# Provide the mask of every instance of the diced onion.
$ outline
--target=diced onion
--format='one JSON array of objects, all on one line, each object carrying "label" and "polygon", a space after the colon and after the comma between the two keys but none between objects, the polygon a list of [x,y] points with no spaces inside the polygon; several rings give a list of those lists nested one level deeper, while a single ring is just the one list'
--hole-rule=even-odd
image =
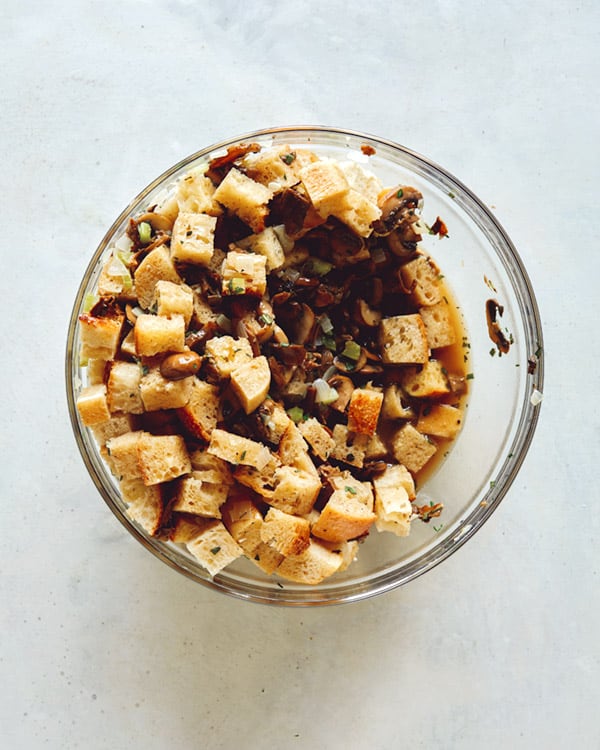
[{"label": "diced onion", "polygon": [[531,395],[530,399],[531,405],[535,406],[539,405],[542,401],[543,399],[543,395],[538,389],[534,389],[534,390]]},{"label": "diced onion", "polygon": [[320,326],[324,333],[332,333],[334,329],[331,320],[327,314],[323,314],[320,318]]},{"label": "diced onion", "polygon": [[315,389],[315,402],[328,405],[336,401],[338,397],[338,392],[332,387],[322,378],[318,378],[313,382],[313,386]]}]

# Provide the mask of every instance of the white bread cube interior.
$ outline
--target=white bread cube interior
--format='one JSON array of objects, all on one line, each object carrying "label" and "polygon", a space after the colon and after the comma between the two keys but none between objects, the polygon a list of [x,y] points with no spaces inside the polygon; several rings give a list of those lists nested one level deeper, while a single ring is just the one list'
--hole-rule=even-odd
[{"label": "white bread cube interior", "polygon": [[436,437],[451,439],[455,438],[461,428],[463,415],[461,409],[447,404],[432,404],[424,407],[421,411],[416,427],[422,433]]},{"label": "white bread cube interior", "polygon": [[139,479],[127,477],[123,477],[119,484],[122,497],[128,505],[126,512],[129,517],[138,524],[151,536],[155,535],[160,528],[164,514],[164,507],[162,489],[159,485],[147,486]]},{"label": "white bread cube interior", "polygon": [[316,418],[312,417],[299,424],[298,428],[303,437],[308,443],[313,453],[319,458],[324,461],[328,459],[335,447],[335,441],[330,433]]},{"label": "white bread cube interior", "polygon": [[412,419],[416,416],[414,410],[409,406],[404,404],[403,400],[404,396],[402,389],[398,384],[393,383],[387,386],[384,391],[384,396],[382,408],[382,413],[385,418],[394,420],[399,419]]},{"label": "white bread cube interior", "polygon": [[230,486],[234,482],[229,465],[227,462],[209,453],[206,448],[199,448],[190,452],[190,459],[193,470],[199,478],[206,482]]},{"label": "white bread cube interior", "polygon": [[383,401],[383,393],[372,389],[364,388],[355,388],[352,393],[348,407],[348,429],[353,432],[368,435],[374,435],[376,431],[378,421]]},{"label": "white bread cube interior", "polygon": [[215,484],[204,481],[196,472],[192,471],[192,473],[181,478],[178,484],[176,497],[173,506],[173,511],[185,512],[206,517],[221,518],[220,508],[227,498],[229,486],[225,484]]},{"label": "white bread cube interior", "polygon": [[120,348],[121,353],[129,357],[134,358],[137,356],[135,344],[135,333],[134,328],[131,328],[127,334],[123,339],[121,343]]},{"label": "white bread cube interior", "polygon": [[120,412],[136,414],[140,414],[145,410],[141,395],[140,388],[142,373],[140,366],[136,363],[116,361],[111,366],[107,384],[108,403],[111,412]]},{"label": "white bread cube interior", "polygon": [[249,362],[253,359],[253,354],[251,346],[248,340],[244,338],[237,339],[228,335],[210,338],[206,343],[205,350],[206,355],[210,358],[212,364],[221,378],[225,379],[230,377],[233,371],[237,368]]},{"label": "white bread cube interior", "polygon": [[191,471],[191,465],[185,442],[181,435],[152,435],[148,433],[143,433],[138,442],[137,449],[140,472],[144,484],[151,485],[169,481]]},{"label": "white bread cube interior", "polygon": [[231,386],[246,414],[250,414],[257,409],[267,396],[271,382],[271,372],[267,358],[261,355],[238,367],[231,373]]},{"label": "white bread cube interior", "polygon": [[87,382],[90,386],[105,382],[105,374],[107,362],[106,360],[99,358],[92,358],[87,360],[86,372]]},{"label": "white bread cube interior", "polygon": [[276,571],[277,575],[290,581],[312,585],[318,584],[338,571],[342,565],[342,557],[312,538],[309,545],[300,555],[292,555],[284,558]]},{"label": "white bread cube interior", "polygon": [[84,313],[79,316],[79,326],[81,346],[80,355],[82,359],[93,359],[112,360],[115,356],[118,349],[122,327],[125,318],[123,314],[116,314],[110,317],[99,317]]},{"label": "white bread cube interior", "polygon": [[173,352],[182,352],[185,348],[185,322],[182,315],[175,315],[170,318],[149,314],[141,314],[137,317],[134,329],[136,351],[137,355],[150,357],[160,353]]},{"label": "white bread cube interior", "polygon": [[286,260],[284,250],[278,235],[273,227],[267,227],[262,232],[250,236],[238,242],[237,245],[243,249],[266,257],[266,272],[268,273],[283,266]]},{"label": "white bread cube interior", "polygon": [[217,387],[197,378],[193,378],[189,397],[187,403],[179,410],[178,415],[185,427],[195,436],[206,441],[210,440],[212,431],[216,428],[220,404],[219,391]]},{"label": "white bread cube interior", "polygon": [[212,216],[202,213],[180,212],[174,223],[170,249],[171,259],[178,262],[206,266],[210,263],[214,250],[214,235],[217,219]]},{"label": "white bread cube interior", "polygon": [[298,181],[298,161],[297,153],[287,146],[253,152],[245,155],[242,162],[246,174],[254,180],[270,188],[292,186]]},{"label": "white bread cube interior", "polygon": [[359,547],[359,543],[357,540],[353,540],[340,542],[330,542],[325,540],[319,539],[319,543],[328,550],[339,555],[341,562],[337,572],[341,572],[345,570],[357,559]]},{"label": "white bread cube interior", "polygon": [[275,469],[274,476],[275,488],[267,499],[269,504],[287,513],[303,516],[311,511],[321,489],[321,483],[318,475],[300,468],[284,465]]},{"label": "white bread cube interior", "polygon": [[344,199],[349,189],[349,185],[341,168],[332,160],[322,160],[309,164],[300,170],[300,176],[305,189],[314,207],[322,217],[326,218],[337,210],[346,208]]},{"label": "white bread cube interior", "polygon": [[183,408],[191,398],[193,385],[196,379],[193,375],[179,380],[172,380],[165,378],[161,373],[159,367],[152,367],[140,380],[140,392],[145,412],[156,412],[162,410]]},{"label": "white bread cube interior", "polygon": [[413,479],[409,471],[402,465],[387,466],[384,472],[374,477],[373,482],[375,497],[376,528],[380,531],[388,531],[402,537],[410,534],[410,520],[413,512],[411,502],[415,496],[415,487]]},{"label": "white bread cube interior", "polygon": [[269,460],[260,470],[253,466],[241,464],[235,467],[233,471],[234,477],[239,484],[251,489],[259,495],[269,502],[273,494],[277,482],[275,476],[275,472],[282,465],[277,456],[270,454]]},{"label": "white bread cube interior", "polygon": [[333,438],[335,442],[335,446],[331,453],[331,457],[358,468],[362,468],[364,461],[369,438],[365,435],[351,432],[346,425],[340,424],[336,424],[333,429]]},{"label": "white bread cube interior", "polygon": [[176,194],[167,189],[162,190],[156,198],[156,205],[154,209],[154,213],[162,218],[160,219],[167,225],[163,228],[171,229],[179,211]]},{"label": "white bread cube interior", "polygon": [[165,280],[180,284],[182,281],[171,259],[169,251],[165,246],[161,245],[150,251],[140,264],[134,274],[135,288],[139,304],[144,309],[149,309],[154,299],[156,283],[160,280]]},{"label": "white bread cube interior", "polygon": [[229,295],[251,294],[257,296],[264,296],[266,289],[266,257],[253,252],[245,252],[232,250],[227,253],[221,269],[222,281],[222,294]]},{"label": "white bread cube interior", "polygon": [[215,519],[207,519],[201,516],[183,515],[176,515],[170,527],[169,538],[172,542],[185,545],[198,537]]},{"label": "white bread cube interior", "polygon": [[373,509],[374,498],[370,483],[357,481],[348,471],[331,482],[335,489],[329,498],[318,519],[312,526],[313,535],[332,542],[342,542],[360,537],[367,533],[375,520]]},{"label": "white bread cube interior", "polygon": [[204,214],[209,214],[213,216],[218,216],[222,211],[214,199],[215,188],[212,182],[204,173],[202,168],[189,170],[178,182],[175,193],[175,198],[178,209],[178,212]]},{"label": "white bread cube interior", "polygon": [[188,542],[186,546],[190,552],[213,577],[220,571],[243,554],[243,550],[235,541],[221,521],[217,520],[208,523],[197,536]]},{"label": "white bread cube interior", "polygon": [[152,307],[155,306],[157,315],[167,317],[171,317],[175,315],[182,315],[184,319],[186,328],[188,327],[194,310],[194,296],[191,288],[184,284],[176,284],[172,282],[164,280],[159,280],[155,287],[155,296]]},{"label": "white bread cube interior", "polygon": [[376,204],[354,189],[350,189],[345,196],[341,208],[334,208],[332,213],[357,234],[363,237],[368,237],[372,232],[372,223],[381,217],[381,210]]},{"label": "white bread cube interior", "polygon": [[243,221],[250,226],[254,234],[264,230],[264,223],[267,212],[267,205],[272,196],[272,191],[265,186],[253,180],[235,168],[231,168],[216,190],[213,197],[217,201],[239,217]]},{"label": "white bread cube interior", "polygon": [[298,555],[308,547],[310,542],[310,523],[305,519],[282,511],[271,506],[266,515],[260,531],[262,541],[272,547],[283,556]]},{"label": "white bread cube interior", "polygon": [[380,322],[379,338],[382,354],[382,359],[385,364],[411,364],[427,362],[429,357],[429,348],[425,326],[420,314],[409,314],[385,318]]},{"label": "white bread cube interior", "polygon": [[261,530],[264,524],[264,520],[259,510],[249,497],[240,493],[232,495],[221,508],[223,523],[237,543],[242,547],[246,556],[256,565],[269,575],[275,570],[283,559],[283,555],[261,540]]},{"label": "white bread cube interior", "polygon": [[268,448],[257,441],[218,428],[213,430],[207,450],[211,454],[231,464],[240,464],[250,466],[260,471],[268,464],[272,457]]},{"label": "white bread cube interior", "polygon": [[365,169],[356,162],[350,160],[346,160],[339,163],[350,188],[360,193],[373,204],[377,204],[379,195],[383,189],[383,185],[373,173]]},{"label": "white bread cube interior", "polygon": [[378,433],[373,434],[375,435],[369,436],[365,451],[365,458],[368,460],[374,460],[383,458],[387,455],[388,451],[387,447]]},{"label": "white bread cube interior", "polygon": [[450,308],[447,301],[443,300],[434,305],[420,308],[419,313],[423,320],[427,333],[428,342],[431,349],[440,348],[454,344],[456,340],[456,333],[451,319]]},{"label": "white bread cube interior", "polygon": [[209,323],[218,321],[219,314],[213,310],[203,296],[203,292],[200,286],[192,289],[194,298],[193,307],[193,321],[199,326],[203,326]]},{"label": "white bread cube interior", "polygon": [[103,383],[84,387],[79,394],[76,403],[77,409],[81,419],[86,426],[90,426],[106,422],[111,416],[107,396],[107,387]]},{"label": "white bread cube interior", "polygon": [[450,393],[451,389],[449,383],[448,377],[442,362],[438,360],[429,360],[420,368],[407,368],[406,372],[402,375],[402,387],[409,396],[417,398],[436,398],[444,395]]},{"label": "white bread cube interior", "polygon": [[282,405],[268,398],[263,402],[259,408],[259,413],[262,420],[266,440],[275,445],[279,445],[281,439],[292,420],[290,418]]},{"label": "white bread cube interior", "polygon": [[407,423],[395,432],[391,439],[392,452],[398,463],[402,464],[411,472],[415,473],[422,469],[437,451],[437,446],[429,440],[411,424]]},{"label": "white bread cube interior", "polygon": [[91,428],[98,445],[104,446],[109,439],[135,430],[135,418],[130,414],[118,414],[111,416],[109,420],[94,424]]},{"label": "white bread cube interior", "polygon": [[108,462],[113,473],[118,479],[141,479],[142,475],[138,457],[138,449],[141,439],[146,433],[142,431],[135,430],[121,434],[107,440],[106,445],[108,457]]},{"label": "white bread cube interior", "polygon": [[429,306],[439,303],[443,296],[441,285],[439,279],[439,269],[435,266],[430,258],[421,255],[407,263],[401,267],[400,272],[403,283],[406,289],[409,290],[412,297],[417,304],[423,306]]}]

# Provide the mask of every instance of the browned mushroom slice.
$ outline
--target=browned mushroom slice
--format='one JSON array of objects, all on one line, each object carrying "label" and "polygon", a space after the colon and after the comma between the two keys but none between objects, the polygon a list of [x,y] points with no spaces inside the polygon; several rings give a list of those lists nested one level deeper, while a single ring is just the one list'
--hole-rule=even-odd
[{"label": "browned mushroom slice", "polygon": [[260,144],[256,143],[246,144],[242,143],[228,148],[226,154],[220,157],[216,157],[210,161],[206,174],[216,186],[220,184],[223,179],[234,165],[234,162],[240,159],[248,153],[254,153],[261,150]]},{"label": "browned mushroom slice", "polygon": [[303,363],[306,356],[306,350],[303,345],[295,344],[272,344],[271,349],[274,357],[279,361],[286,365],[300,365]]},{"label": "browned mushroom slice", "polygon": [[388,234],[407,218],[414,215],[416,210],[422,205],[423,196],[419,191],[412,187],[399,185],[384,194],[378,202],[379,207],[382,213],[380,219],[373,223],[375,233],[379,235],[384,235]]},{"label": "browned mushroom slice", "polygon": [[334,375],[328,380],[328,384],[338,392],[338,398],[330,406],[337,411],[341,412],[345,411],[350,400],[354,387],[352,380],[346,376],[342,375]]},{"label": "browned mushroom slice", "polygon": [[287,188],[275,194],[269,204],[269,224],[274,225],[283,224],[285,228],[286,233],[291,236],[297,235],[303,228],[306,216],[310,205],[310,201],[296,190],[292,188]]},{"label": "browned mushroom slice", "polygon": [[382,316],[381,311],[376,310],[369,306],[365,299],[360,298],[356,300],[355,307],[355,319],[361,326],[372,327],[377,327],[381,321]]},{"label": "browned mushroom slice", "polygon": [[331,252],[331,260],[338,269],[347,265],[353,265],[370,259],[370,253],[364,239],[355,233],[348,227],[341,222],[330,219],[331,224],[329,237]]}]

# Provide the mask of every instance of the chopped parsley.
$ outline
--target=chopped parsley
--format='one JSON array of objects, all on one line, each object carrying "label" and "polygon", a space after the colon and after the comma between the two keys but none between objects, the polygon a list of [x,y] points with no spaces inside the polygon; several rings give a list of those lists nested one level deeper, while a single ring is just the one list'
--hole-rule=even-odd
[{"label": "chopped parsley", "polygon": [[402,198],[403,196],[403,190],[401,189],[399,189],[396,194],[397,199],[398,198]]},{"label": "chopped parsley", "polygon": [[357,489],[351,486],[345,486],[345,490],[348,494],[355,495],[357,494]]},{"label": "chopped parsley", "polygon": [[216,546],[212,548],[211,548],[210,552],[214,555],[218,554],[220,552],[221,548],[220,546]]},{"label": "chopped parsley", "polygon": [[296,158],[296,153],[294,152],[290,152],[281,156],[282,161],[287,165],[291,165]]}]

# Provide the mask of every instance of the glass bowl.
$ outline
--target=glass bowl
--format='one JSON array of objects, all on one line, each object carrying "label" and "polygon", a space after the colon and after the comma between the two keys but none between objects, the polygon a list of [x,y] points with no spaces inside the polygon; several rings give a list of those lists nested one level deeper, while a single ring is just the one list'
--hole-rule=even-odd
[{"label": "glass bowl", "polygon": [[[207,147],[176,164],[146,187],[120,214],[94,253],[78,289],[69,325],[66,353],[66,382],[70,416],[77,444],[92,479],[113,514],[143,546],[172,568],[207,587],[248,601],[291,606],[320,605],[356,601],[399,587],[438,565],[462,546],[494,512],[514,481],[532,440],[538,418],[543,380],[543,351],[541,326],[536,301],[526,270],[511,240],[487,207],[460,181],[426,158],[398,144],[369,135],[327,127],[296,126],[260,130]],[[85,372],[79,362],[78,315],[82,312],[86,296],[94,290],[102,265],[116,240],[124,231],[130,217],[144,212],[168,186],[191,167],[201,166],[233,144],[258,141],[263,147],[288,144],[293,148],[309,147],[320,156],[355,160],[377,175],[384,185],[411,184],[424,194],[424,217],[427,222],[440,215],[450,231],[448,238],[424,237],[424,246],[439,264],[463,316],[472,373],[464,425],[450,452],[418,493],[418,504],[443,500],[443,517],[429,523],[414,522],[409,538],[373,532],[361,546],[358,559],[345,570],[315,586],[296,584],[267,575],[243,558],[237,561],[212,578],[182,547],[152,538],[127,516],[117,485],[103,460],[90,430],[81,423],[75,404],[79,390],[85,383]],[[498,357],[488,331],[485,303],[493,297],[505,308],[499,322],[512,344],[508,353]]]}]

